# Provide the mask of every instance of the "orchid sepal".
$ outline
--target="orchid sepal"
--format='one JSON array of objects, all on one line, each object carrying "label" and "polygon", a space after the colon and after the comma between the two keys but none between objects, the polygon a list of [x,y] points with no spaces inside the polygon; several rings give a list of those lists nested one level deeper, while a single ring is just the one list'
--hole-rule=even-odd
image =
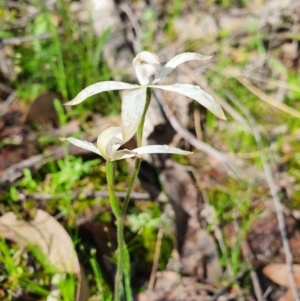
[{"label": "orchid sepal", "polygon": [[169,61],[166,64],[155,78],[152,83],[153,84],[154,84],[166,77],[169,74],[177,67],[181,64],[188,61],[203,61],[211,59],[214,55],[207,56],[201,55],[197,53],[190,52],[186,52],[175,56]]},{"label": "orchid sepal", "polygon": [[183,84],[175,84],[171,85],[149,85],[149,87],[156,88],[160,89],[177,93],[188,97],[195,100],[210,111],[215,115],[221,119],[226,120],[226,117],[220,105],[210,94],[206,92],[197,85]]},{"label": "orchid sepal", "polygon": [[68,138],[59,138],[61,142],[67,141],[72,144],[83,149],[93,152],[101,156],[101,153],[100,153],[98,148],[92,143],[84,140],[81,140],[76,138],[70,137],[66,137]]},{"label": "orchid sepal", "polygon": [[147,88],[142,86],[140,89],[132,91],[126,94],[123,99],[122,104],[121,119],[122,121],[121,126],[124,143],[128,142],[136,132],[142,118],[146,102],[146,98]]},{"label": "orchid sepal", "polygon": [[87,98],[92,96],[103,92],[117,90],[121,90],[136,89],[140,87],[139,85],[135,85],[117,81],[102,81],[104,82],[99,82],[91,85],[82,90],[74,99],[64,104],[65,105],[72,105],[70,106],[76,105],[82,102],[87,99]]}]

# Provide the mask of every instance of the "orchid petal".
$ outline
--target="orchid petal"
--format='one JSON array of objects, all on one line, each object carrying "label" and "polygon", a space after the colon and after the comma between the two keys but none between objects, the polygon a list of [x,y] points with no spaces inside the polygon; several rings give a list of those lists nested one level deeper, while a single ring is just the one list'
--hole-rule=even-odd
[{"label": "orchid petal", "polygon": [[197,85],[183,84],[175,84],[173,85],[149,85],[149,87],[162,89],[163,90],[175,92],[183,95],[193,99],[206,108],[218,117],[222,119],[226,120],[226,118],[222,109],[220,105],[213,97],[198,86]]},{"label": "orchid petal", "polygon": [[104,131],[98,136],[97,143],[98,148],[100,153],[106,160],[110,160],[112,159],[114,154],[119,148],[123,143],[122,133],[120,127],[110,127]]},{"label": "orchid petal", "polygon": [[123,143],[126,143],[136,132],[142,117],[144,111],[146,100],[146,87],[141,87],[140,89],[130,92],[123,97],[122,104],[122,111],[121,115],[122,125]]},{"label": "orchid petal", "polygon": [[114,161],[127,158],[136,157],[138,154],[136,152],[126,149],[122,149],[124,150],[120,150],[114,153],[111,159],[111,161]]},{"label": "orchid petal", "polygon": [[195,60],[199,61],[208,60],[214,56],[205,56],[195,53],[187,52],[178,55],[171,59],[163,68],[157,76],[152,83],[154,84],[164,78],[176,68],[176,67],[185,62]]},{"label": "orchid petal", "polygon": [[166,145],[146,145],[148,146],[144,146],[131,150],[134,152],[138,154],[139,155],[149,154],[160,153],[178,154],[181,155],[189,155],[193,154],[193,152],[185,151],[178,148],[173,147]]},{"label": "orchid petal", "polygon": [[[131,152],[130,150],[130,154],[126,153],[119,154],[121,155],[120,157],[118,153],[118,158],[114,160],[116,160],[123,159],[132,157],[136,157],[147,154],[164,153],[174,154],[185,155],[190,155],[194,153],[186,151],[185,151],[178,148],[171,147],[167,145],[146,145],[148,146],[143,146],[132,150]],[[114,154],[114,158],[117,153],[121,152],[123,151],[119,151]]]},{"label": "orchid petal", "polygon": [[107,91],[117,90],[134,89],[139,87],[138,85],[134,85],[122,82],[114,81],[102,81],[104,82],[99,82],[91,85],[82,90],[74,99],[64,104],[67,105],[76,105],[82,102],[87,98],[96,94]]},{"label": "orchid petal", "polygon": [[161,64],[160,63],[158,58],[156,54],[146,51],[142,51],[134,58],[132,64],[135,69],[135,72],[139,82],[142,86],[148,85],[150,82],[150,78],[158,73],[158,71],[157,66]]},{"label": "orchid petal", "polygon": [[76,146],[81,148],[95,153],[99,155],[101,155],[98,149],[94,144],[87,141],[77,139],[72,137],[67,137],[69,138],[58,138],[62,141],[67,141]]}]

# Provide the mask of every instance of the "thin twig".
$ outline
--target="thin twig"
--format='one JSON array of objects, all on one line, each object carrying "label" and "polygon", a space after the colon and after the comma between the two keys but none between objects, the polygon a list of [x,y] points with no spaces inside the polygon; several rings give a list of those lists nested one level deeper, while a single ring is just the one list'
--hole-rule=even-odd
[{"label": "thin twig", "polygon": [[300,118],[300,112],[276,100],[270,97],[254,86],[246,79],[242,77],[236,77],[236,79],[252,93],[259,98],[265,102],[278,109],[295,117]]},{"label": "thin twig", "polygon": [[6,93],[11,94],[9,93],[13,92],[13,89],[8,86],[7,86],[2,83],[0,83],[0,89]]},{"label": "thin twig", "polygon": [[[292,266],[293,260],[292,255],[289,244],[286,230],[286,226],[284,217],[283,208],[277,191],[274,177],[266,155],[261,151],[261,159],[266,177],[273,200],[277,217],[279,230],[281,234],[285,256],[288,274],[289,283],[294,296],[295,300],[300,301],[297,291],[297,289],[293,275],[293,271]],[[253,133],[258,149],[262,149],[262,140],[261,135],[258,129],[256,128],[256,124],[248,110],[242,106],[240,101],[239,101],[232,95],[231,99],[239,108],[247,118],[250,126],[252,129]]]},{"label": "thin twig", "polygon": [[225,69],[220,70],[214,67],[210,68],[215,72],[227,78],[234,78],[241,77],[250,79],[252,81],[260,82],[280,88],[282,88],[293,91],[298,92],[300,92],[300,90],[299,86],[294,84],[290,84],[281,80],[278,80],[266,78],[263,77],[258,74],[253,74],[247,71],[242,72],[238,69],[229,67]]},{"label": "thin twig", "polygon": [[153,290],[155,282],[157,269],[158,267],[159,260],[161,248],[163,235],[164,233],[163,229],[159,229],[157,237],[157,241],[156,243],[154,256],[152,268],[149,282],[148,286],[148,290]]},{"label": "thin twig", "polygon": [[201,118],[200,113],[199,106],[196,106],[194,109],[194,119],[196,135],[198,140],[203,140],[203,137],[201,127]]},{"label": "thin twig", "polygon": [[[22,199],[46,200],[57,199],[62,197],[62,196],[66,197],[67,196],[73,199],[74,199],[80,196],[86,199],[102,198],[106,198],[110,195],[108,195],[108,191],[72,191],[74,192],[53,195],[46,193],[38,193],[28,194],[20,193],[19,196]],[[146,200],[150,199],[150,194],[146,193],[133,192],[130,197],[135,200]],[[124,199],[126,196],[127,192],[115,192],[116,196],[120,199]]]},{"label": "thin twig", "polygon": [[133,40],[135,54],[139,53],[141,50],[140,44],[142,35],[142,33],[138,20],[136,16],[132,10],[130,6],[123,2],[123,3],[120,4],[119,7],[128,17],[131,23],[136,35],[136,39]]},{"label": "thin twig", "polygon": [[16,98],[16,92],[14,91],[12,92],[11,92],[5,101],[5,102],[0,105],[0,116],[3,116],[6,112],[8,109],[10,105]]},{"label": "thin twig", "polygon": [[[19,45],[23,43],[29,42],[37,40],[40,40],[52,38],[53,34],[52,34],[48,32],[37,35],[30,35],[26,36],[9,38],[1,40],[1,44],[4,45]],[[59,34],[63,33],[63,29],[59,29],[57,30],[58,34]]]}]

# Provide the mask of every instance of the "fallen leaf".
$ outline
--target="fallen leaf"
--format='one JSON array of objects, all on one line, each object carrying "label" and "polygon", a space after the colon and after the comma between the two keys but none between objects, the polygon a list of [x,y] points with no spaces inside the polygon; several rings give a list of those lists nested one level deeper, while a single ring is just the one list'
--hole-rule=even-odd
[{"label": "fallen leaf", "polygon": [[83,270],[80,266],[76,252],[74,248],[73,243],[69,235],[56,219],[43,210],[38,209],[35,216],[34,220],[29,222],[22,220],[18,220],[17,216],[13,212],[9,212],[0,217],[0,237],[10,240],[22,245],[35,245],[39,246],[51,265],[55,268],[57,273],[71,273],[77,276],[78,280],[78,285],[76,295],[76,301],[83,301],[87,300],[89,293],[88,285]]},{"label": "fallen leaf", "polygon": [[61,96],[58,94],[52,92],[46,91],[37,97],[32,103],[28,112],[25,120],[25,124],[30,124],[34,122],[37,122],[41,124],[45,125],[50,128],[57,127],[59,126],[59,122],[56,110],[54,104],[54,100],[57,99],[61,101]]},{"label": "fallen leaf", "polygon": [[289,287],[286,292],[278,299],[276,300],[279,301],[295,301],[295,299],[292,291]]},{"label": "fallen leaf", "polygon": [[18,220],[17,216],[13,212],[9,212],[3,215],[0,219],[0,237],[11,240],[22,245],[38,245],[49,261],[57,270],[57,272],[68,273],[72,273],[76,275],[80,275],[80,268],[77,256],[71,238],[64,228],[58,223],[56,219],[43,210],[38,209],[35,216],[34,220],[29,222],[22,220]]},{"label": "fallen leaf", "polygon": [[[268,265],[264,267],[262,271],[264,275],[275,283],[279,285],[288,287],[290,286],[288,278],[288,274],[287,265],[285,264],[278,264],[274,263]],[[300,289],[300,264],[293,264],[292,266],[293,270],[293,274],[296,286]]]}]

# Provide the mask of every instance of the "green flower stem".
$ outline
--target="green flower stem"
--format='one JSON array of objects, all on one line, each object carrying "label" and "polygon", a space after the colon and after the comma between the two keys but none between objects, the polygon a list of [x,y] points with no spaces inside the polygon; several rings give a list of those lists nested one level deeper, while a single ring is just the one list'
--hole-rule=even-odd
[{"label": "green flower stem", "polygon": [[108,187],[110,202],[113,212],[116,217],[117,221],[117,238],[118,242],[117,263],[117,270],[115,279],[115,283],[114,300],[119,301],[121,300],[122,286],[123,281],[124,259],[124,220],[121,212],[119,203],[114,190],[115,162],[107,161],[106,168]]},{"label": "green flower stem", "polygon": [[115,162],[113,161],[107,161],[106,166],[107,179],[109,196],[113,212],[115,214],[116,218],[121,218],[122,216],[119,203],[117,198],[115,194],[114,188],[115,168]]},{"label": "green flower stem", "polygon": [[128,301],[132,301],[132,293],[130,279],[131,279],[130,270],[130,261],[129,252],[127,247],[125,244],[124,249],[124,259],[125,257],[124,264],[124,274],[125,288],[126,300]]},{"label": "green flower stem", "polygon": [[147,88],[146,97],[146,101],[144,110],[139,126],[137,130],[137,147],[143,146],[142,145],[142,141],[143,131],[145,119],[146,113],[148,109],[150,103],[151,97],[151,89],[149,88]]}]

